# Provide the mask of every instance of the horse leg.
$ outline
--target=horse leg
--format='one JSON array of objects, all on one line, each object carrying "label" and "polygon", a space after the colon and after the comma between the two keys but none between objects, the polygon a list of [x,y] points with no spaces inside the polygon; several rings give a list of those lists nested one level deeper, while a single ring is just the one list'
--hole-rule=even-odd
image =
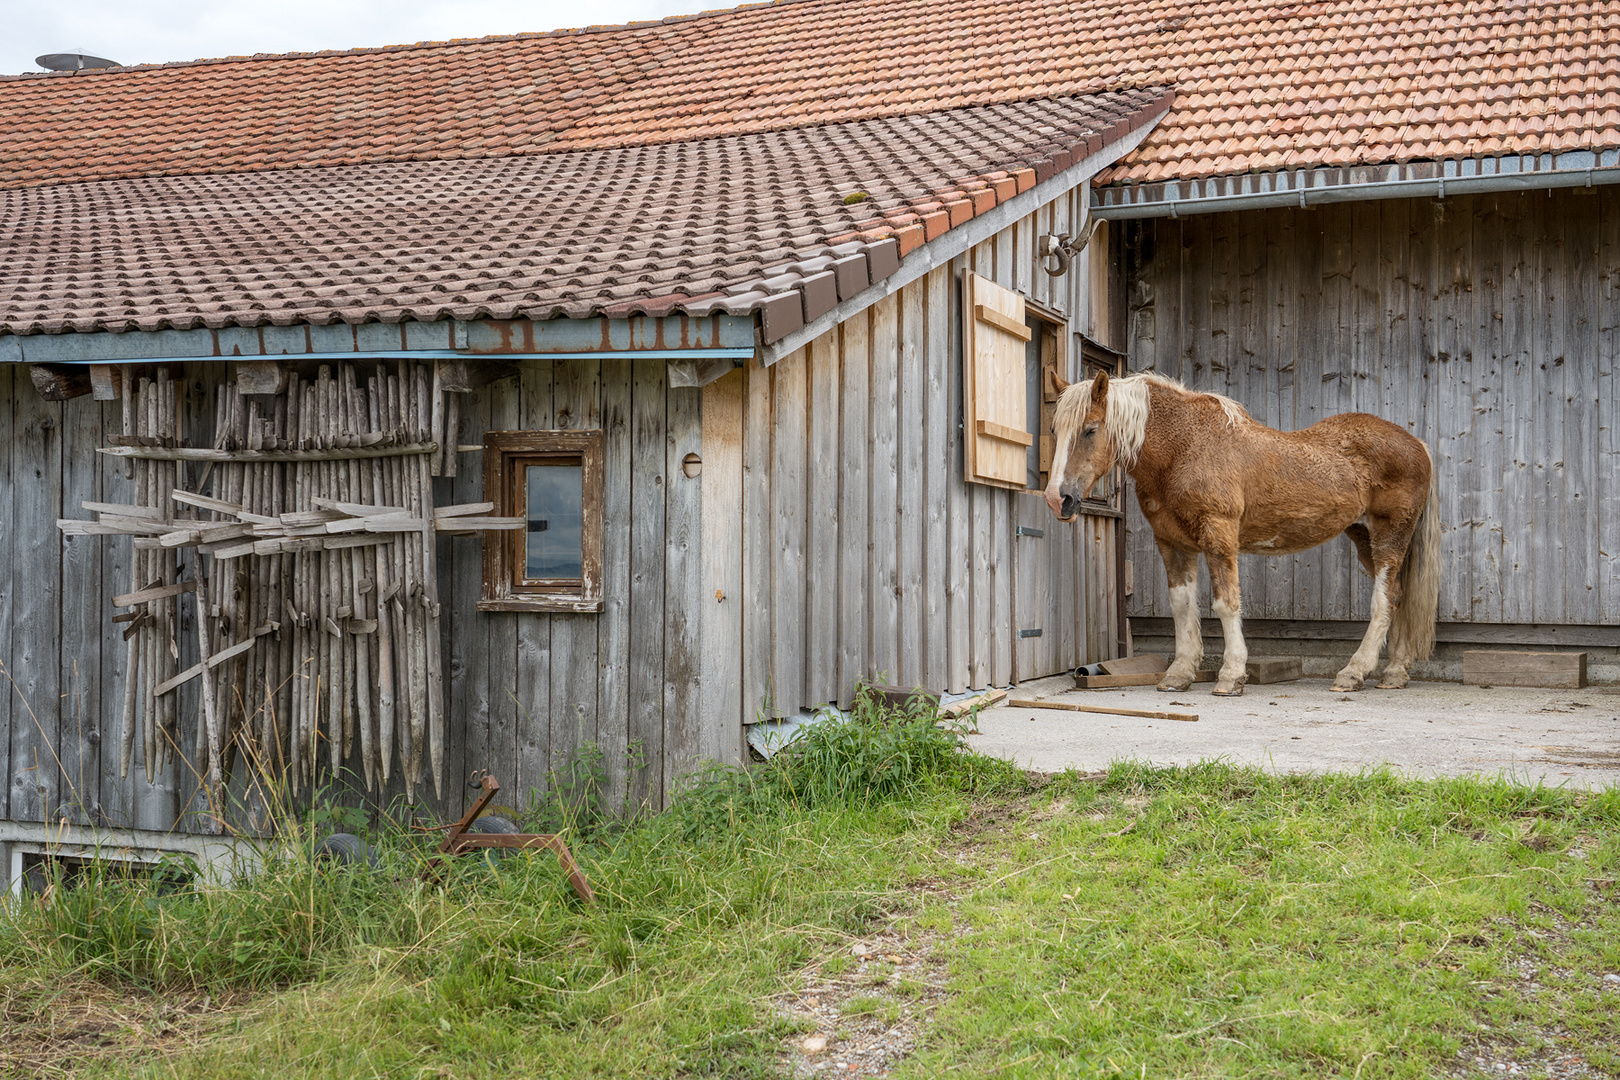
[{"label": "horse leg", "polygon": [[1241,601],[1236,548],[1230,551],[1206,553],[1214,595],[1213,611],[1221,620],[1225,642],[1223,661],[1213,693],[1219,696],[1237,696],[1242,694],[1247,676],[1247,650],[1241,627]]},{"label": "horse leg", "polygon": [[[1376,665],[1388,631],[1395,606],[1399,601],[1399,586],[1396,580],[1400,559],[1386,557],[1378,559],[1378,568],[1375,577],[1370,620],[1361,644],[1348,663],[1338,674],[1331,689],[1336,692],[1347,692],[1360,690],[1367,675]],[[1397,676],[1403,680],[1399,685],[1404,685],[1404,671],[1398,671]]]},{"label": "horse leg", "polygon": [[1159,691],[1184,692],[1192,685],[1198,664],[1202,658],[1201,628],[1197,600],[1197,556],[1159,544],[1168,579],[1170,604],[1175,626],[1176,650],[1174,659],[1157,685]]},{"label": "horse leg", "polygon": [[1407,638],[1406,621],[1398,617],[1406,598],[1402,593],[1401,561],[1391,562],[1386,573],[1390,626],[1388,649],[1389,659],[1382,677],[1377,684],[1378,689],[1404,689],[1409,683],[1408,668],[1414,658],[1415,648]]}]

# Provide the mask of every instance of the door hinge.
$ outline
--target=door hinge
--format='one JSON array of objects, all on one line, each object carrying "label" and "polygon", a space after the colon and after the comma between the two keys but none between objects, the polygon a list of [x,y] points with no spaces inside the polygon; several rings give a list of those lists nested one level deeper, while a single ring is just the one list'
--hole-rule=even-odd
[{"label": "door hinge", "polygon": [[1015,529],[1015,536],[1026,536],[1034,538],[1044,538],[1044,531],[1038,528],[1028,527],[1019,525]]},{"label": "door hinge", "polygon": [[1032,629],[1023,629],[1018,631],[1018,635],[1020,639],[1035,638],[1040,638],[1043,634],[1043,628],[1034,628]]}]

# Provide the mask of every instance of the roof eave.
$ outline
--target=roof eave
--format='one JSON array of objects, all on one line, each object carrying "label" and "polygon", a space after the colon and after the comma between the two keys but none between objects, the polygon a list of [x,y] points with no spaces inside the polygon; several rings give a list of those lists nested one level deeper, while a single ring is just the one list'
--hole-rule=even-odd
[{"label": "roof eave", "polygon": [[401,359],[622,357],[680,359],[746,358],[754,353],[755,318],[714,312],[700,317],[687,315],[608,317],[542,320],[486,320],[278,326],[237,328],[18,335],[0,335],[0,363],[156,363],[255,359],[322,360],[365,358]]},{"label": "roof eave", "polygon": [[1547,154],[1467,158],[1354,167],[1283,170],[1141,184],[1114,184],[1093,188],[1090,205],[1091,217],[1101,220],[1141,219],[1272,208],[1299,208],[1325,204],[1406,198],[1444,198],[1448,195],[1512,192],[1597,186],[1620,182],[1620,148]]}]

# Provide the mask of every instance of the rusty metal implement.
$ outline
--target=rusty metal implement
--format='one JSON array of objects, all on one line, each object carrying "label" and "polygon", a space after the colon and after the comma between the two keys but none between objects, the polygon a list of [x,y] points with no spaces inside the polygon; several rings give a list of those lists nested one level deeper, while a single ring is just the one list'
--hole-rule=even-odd
[{"label": "rusty metal implement", "polygon": [[424,871],[424,880],[432,881],[439,877],[439,869],[445,858],[483,849],[548,849],[554,852],[573,889],[583,903],[594,904],[595,896],[586,877],[579,868],[561,837],[555,834],[473,833],[466,832],[501,788],[493,774],[475,775],[474,786],[482,788],[481,793],[461,819],[447,828],[445,837]]}]

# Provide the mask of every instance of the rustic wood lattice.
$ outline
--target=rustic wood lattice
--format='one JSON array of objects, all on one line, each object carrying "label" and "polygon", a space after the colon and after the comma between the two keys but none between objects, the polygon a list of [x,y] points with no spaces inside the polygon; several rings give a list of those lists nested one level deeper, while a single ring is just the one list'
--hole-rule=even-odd
[{"label": "rustic wood lattice", "polygon": [[[437,794],[442,786],[445,726],[435,554],[435,532],[523,528],[523,519],[490,517],[491,503],[434,508],[431,477],[455,472],[455,397],[446,393],[434,367],[378,364],[362,383],[353,364],[321,368],[313,380],[291,376],[275,395],[244,394],[234,380],[218,387],[213,447],[187,447],[177,384],[164,370],[124,388],[124,435],[102,452],[129,458],[132,504],[85,503],[99,520],[59,522],[64,533],[131,535],[135,546],[129,593],[112,599],[128,624],[120,774],[127,777],[135,738],[142,738],[147,780],[179,749],[177,688],[200,678],[202,712],[193,755],[219,817],[223,792],[240,754],[259,775],[289,781],[294,794],[313,781],[323,753],[334,773],[357,754],[369,790],[388,783],[396,763],[412,798],[427,760]],[[179,671],[182,601],[190,593],[196,602],[197,664]],[[193,578],[181,581],[176,553],[194,548]],[[181,464],[201,463],[195,492],[184,489]]]}]

